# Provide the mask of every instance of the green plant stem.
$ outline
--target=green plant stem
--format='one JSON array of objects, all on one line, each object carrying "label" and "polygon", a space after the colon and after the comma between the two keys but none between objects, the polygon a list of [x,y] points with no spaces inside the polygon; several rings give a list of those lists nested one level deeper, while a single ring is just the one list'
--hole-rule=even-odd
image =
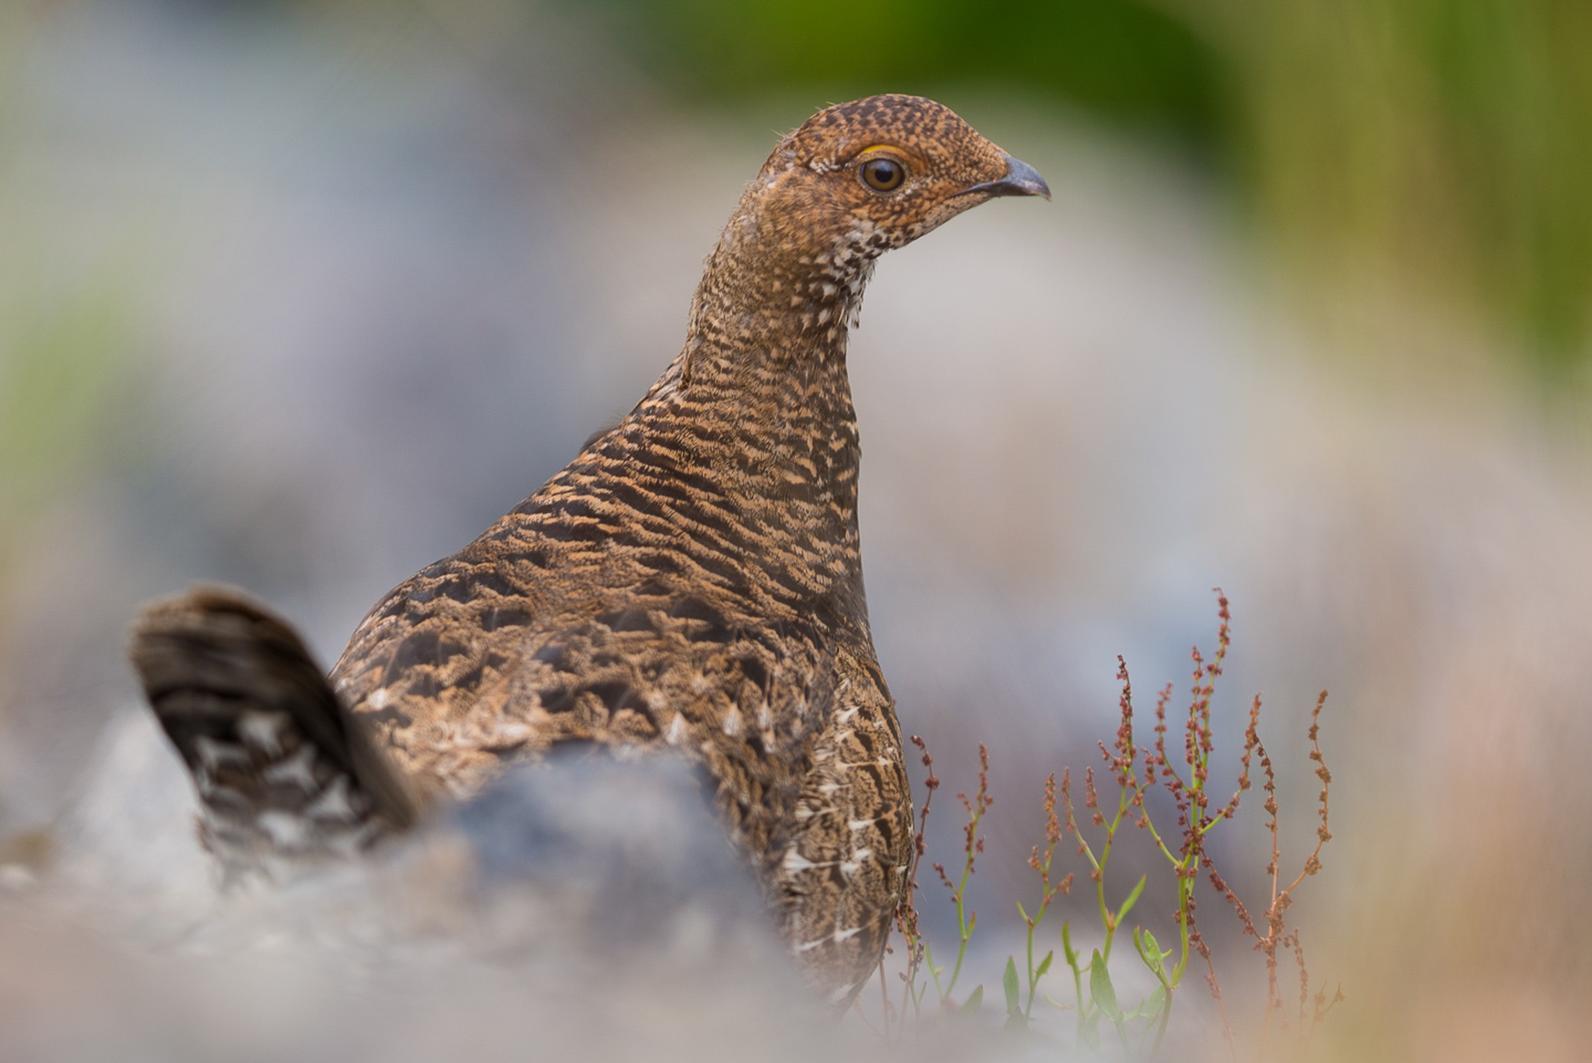
[{"label": "green plant stem", "polygon": [[[953,895],[959,931],[957,955],[949,978],[941,995],[942,1004],[948,1000],[956,984],[965,959],[973,928],[969,923],[966,915],[965,896],[975,862],[975,851],[971,846],[966,855],[962,871]],[[975,835],[982,816],[979,812],[971,816],[970,837]]]},{"label": "green plant stem", "polygon": [[1061,936],[1063,947],[1063,956],[1072,972],[1075,991],[1077,1022],[1076,1036],[1082,1038],[1086,1009],[1082,989],[1082,973],[1078,961],[1078,956],[1070,944],[1070,924],[1064,920],[1061,927]]},{"label": "green plant stem", "polygon": [[1037,983],[1034,972],[1033,951],[1033,945],[1037,919],[1043,917],[1044,911],[1043,906],[1035,920],[1029,920],[1027,924],[1026,941],[1027,996],[1023,1013],[1025,1021],[1031,1018],[1032,1005],[1037,991]]},{"label": "green plant stem", "polygon": [[1166,995],[1153,1042],[1151,1056],[1158,1055],[1168,1027],[1173,998],[1174,990],[1168,986],[1164,978],[1162,982]]},{"label": "green plant stem", "polygon": [[947,999],[947,992],[941,983],[940,975],[942,969],[933,962],[932,950],[925,940],[924,949],[924,961],[929,970],[938,997],[943,1007]]},{"label": "green plant stem", "polygon": [[1092,849],[1085,844],[1087,854],[1092,867],[1098,911],[1105,936],[1102,948],[1102,959],[1109,962],[1114,936],[1119,923],[1118,915],[1111,911],[1106,901],[1105,886],[1105,874],[1114,844],[1115,836],[1130,805],[1128,788],[1124,787],[1119,792],[1118,807],[1113,818],[1105,824],[1106,837],[1099,859],[1095,858]]},{"label": "green plant stem", "polygon": [[946,989],[947,995],[953,991],[963,965],[972,930],[966,923],[964,893],[968,879],[968,873],[964,870],[955,897],[955,903],[959,929],[959,939],[956,957]]}]

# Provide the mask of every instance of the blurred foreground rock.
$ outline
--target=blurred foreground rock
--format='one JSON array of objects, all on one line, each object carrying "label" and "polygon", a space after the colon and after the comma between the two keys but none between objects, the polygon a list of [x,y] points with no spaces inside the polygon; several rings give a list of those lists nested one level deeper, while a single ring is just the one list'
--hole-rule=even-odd
[{"label": "blurred foreground rock", "polygon": [[[444,814],[413,839],[366,863],[306,878],[288,887],[219,900],[192,882],[193,865],[176,865],[168,896],[133,874],[137,889],[119,892],[105,832],[138,824],[137,809],[109,812],[101,794],[87,793],[49,841],[60,853],[13,875],[0,902],[0,1020],[6,1060],[367,1058],[422,1059],[468,1051],[472,1059],[517,1058],[570,1050],[585,1058],[744,1058],[747,1044],[778,1045],[803,1055],[839,1033],[801,989],[767,921],[758,890],[729,845],[693,769],[668,759],[623,763],[580,754],[511,773],[475,801]],[[135,754],[153,736],[129,721],[106,752],[124,784],[138,780]],[[139,840],[124,832],[125,866],[137,868]],[[173,807],[175,830],[186,833],[190,817]],[[146,835],[155,850],[178,841]]]}]

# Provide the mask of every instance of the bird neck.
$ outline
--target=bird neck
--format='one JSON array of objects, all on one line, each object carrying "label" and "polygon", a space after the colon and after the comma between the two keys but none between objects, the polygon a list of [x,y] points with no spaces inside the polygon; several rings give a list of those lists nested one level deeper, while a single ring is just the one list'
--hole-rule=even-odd
[{"label": "bird neck", "polygon": [[777,557],[792,570],[791,581],[813,596],[836,595],[849,599],[860,616],[862,599],[857,507],[860,444],[846,365],[848,322],[866,277],[849,286],[836,282],[823,268],[759,254],[728,234],[711,257],[694,299],[685,347],[618,430],[641,447],[682,460],[694,478],[731,502],[744,527],[756,530],[754,549],[760,564]]},{"label": "bird neck", "polygon": [[685,384],[694,383],[699,369],[711,373],[714,354],[731,374],[753,371],[762,361],[785,365],[834,355],[843,369],[848,329],[857,322],[864,290],[883,247],[871,225],[860,221],[831,240],[796,243],[788,237],[788,227],[768,218],[751,191],[726,226],[708,262],[693,299],[685,353]]}]

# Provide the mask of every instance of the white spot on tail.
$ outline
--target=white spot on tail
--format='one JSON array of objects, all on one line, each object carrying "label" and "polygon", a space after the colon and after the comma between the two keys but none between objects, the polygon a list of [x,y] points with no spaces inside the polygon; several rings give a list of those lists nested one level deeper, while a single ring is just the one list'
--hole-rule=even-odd
[{"label": "white spot on tail", "polygon": [[316,787],[316,781],[313,769],[316,753],[315,748],[308,744],[301,746],[288,758],[267,765],[261,774],[267,782],[291,783],[306,791],[313,791]]},{"label": "white spot on tail", "polygon": [[250,759],[245,750],[232,743],[224,743],[199,735],[195,740],[195,750],[203,769],[210,770],[225,763],[248,763]]},{"label": "white spot on tail", "polygon": [[356,812],[351,799],[349,780],[346,775],[338,775],[312,803],[305,808],[305,815],[312,819],[325,819],[341,821],[351,821],[356,818]]},{"label": "white spot on tail", "polygon": [[276,810],[268,810],[259,814],[256,819],[256,825],[269,836],[274,845],[280,848],[302,848],[308,833],[306,821],[299,816]]},{"label": "white spot on tail", "polygon": [[272,758],[281,754],[281,731],[290,723],[286,713],[275,712],[247,711],[241,714],[237,723],[238,734],[245,746],[254,746]]}]

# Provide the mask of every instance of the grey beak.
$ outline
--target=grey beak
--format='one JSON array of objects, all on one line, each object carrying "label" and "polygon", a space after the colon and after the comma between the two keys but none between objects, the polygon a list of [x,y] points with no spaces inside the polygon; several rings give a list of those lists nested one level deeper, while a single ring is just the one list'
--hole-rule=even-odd
[{"label": "grey beak", "polygon": [[1002,178],[977,184],[965,189],[959,194],[985,193],[991,196],[1042,196],[1049,201],[1051,194],[1048,185],[1038,172],[1026,163],[1010,155],[1006,156],[1007,172]]}]

